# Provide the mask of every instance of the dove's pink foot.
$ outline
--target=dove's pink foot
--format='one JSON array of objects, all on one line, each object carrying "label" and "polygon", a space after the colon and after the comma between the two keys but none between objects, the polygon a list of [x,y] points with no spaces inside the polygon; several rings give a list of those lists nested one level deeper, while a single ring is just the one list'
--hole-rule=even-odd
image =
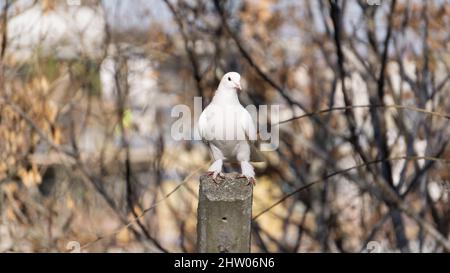
[{"label": "dove's pink foot", "polygon": [[252,187],[256,186],[256,182],[255,178],[252,177],[248,179],[248,184],[246,185],[251,185]]},{"label": "dove's pink foot", "polygon": [[248,177],[244,175],[242,175],[237,178],[246,178],[248,182],[247,186],[248,185],[251,185],[253,188],[256,184],[256,179],[253,177]]},{"label": "dove's pink foot", "polygon": [[221,172],[207,171],[209,172],[206,172],[208,177],[212,177],[213,181],[217,184],[221,183],[219,182],[221,181],[218,181],[217,177],[222,178],[220,179],[224,179],[225,177],[223,173]]}]

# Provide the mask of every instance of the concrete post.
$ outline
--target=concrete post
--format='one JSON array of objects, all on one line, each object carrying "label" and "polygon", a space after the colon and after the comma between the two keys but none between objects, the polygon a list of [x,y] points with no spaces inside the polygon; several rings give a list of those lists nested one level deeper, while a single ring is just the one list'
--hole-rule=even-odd
[{"label": "concrete post", "polygon": [[200,180],[197,231],[197,237],[198,251],[201,253],[224,253],[228,252],[235,253],[250,252],[250,242],[252,207],[252,201],[253,187],[249,185],[245,178],[239,178],[239,174],[235,173],[225,174],[225,179],[217,178],[218,183],[214,182],[212,178],[205,175],[201,176]]}]

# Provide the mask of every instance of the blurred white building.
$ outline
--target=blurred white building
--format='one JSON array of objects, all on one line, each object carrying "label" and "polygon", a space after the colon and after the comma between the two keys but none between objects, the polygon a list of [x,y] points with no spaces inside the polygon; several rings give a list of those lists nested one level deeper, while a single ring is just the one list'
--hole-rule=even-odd
[{"label": "blurred white building", "polygon": [[94,58],[102,55],[105,36],[105,21],[103,11],[99,8],[94,6],[76,5],[70,5],[65,1],[44,1],[32,5],[27,1],[17,1],[11,9],[12,13],[8,23],[7,49],[6,53],[8,59],[19,62],[28,60],[36,53],[47,55],[54,55],[62,59],[69,59],[84,56]]},{"label": "blurred white building", "polygon": [[158,108],[163,106],[167,101],[158,90],[157,80],[154,67],[150,59],[146,58],[143,52],[139,52],[139,49],[132,45],[124,44],[118,45],[110,45],[107,56],[103,61],[100,68],[100,77],[102,88],[102,97],[106,102],[114,104],[118,97],[117,84],[115,78],[117,71],[122,67],[118,58],[125,58],[125,62],[127,73],[127,83],[128,87],[126,99],[126,104],[133,123],[136,126],[140,136],[150,136],[156,125],[155,120]]},{"label": "blurred white building", "polygon": [[[155,139],[157,130],[155,121],[158,109],[169,107],[173,100],[158,91],[157,79],[154,65],[143,50],[132,44],[123,43],[106,45],[106,16],[101,6],[83,4],[87,1],[81,1],[79,5],[77,1],[61,0],[57,1],[51,0],[38,1],[35,5],[32,1],[24,0],[18,0],[10,10],[11,14],[8,24],[8,30],[6,58],[13,63],[23,63],[28,62],[37,56],[45,57],[52,56],[59,60],[84,59],[93,59],[102,61],[98,72],[101,84],[101,99],[113,106],[117,98],[115,75],[118,66],[117,57],[126,58],[128,93],[126,104],[127,112],[137,133],[130,135],[131,146],[142,147],[148,144],[150,139]],[[95,150],[102,141],[98,128],[88,126],[81,137],[80,148],[89,151]],[[60,77],[58,85],[63,93],[68,87],[69,76],[65,74]]]}]

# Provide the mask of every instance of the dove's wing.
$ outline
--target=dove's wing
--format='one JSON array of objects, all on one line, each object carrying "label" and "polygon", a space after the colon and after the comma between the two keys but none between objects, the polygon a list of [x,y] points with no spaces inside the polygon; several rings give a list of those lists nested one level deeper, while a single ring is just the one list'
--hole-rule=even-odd
[{"label": "dove's wing", "polygon": [[208,126],[208,115],[212,114],[210,113],[210,109],[211,109],[208,105],[201,114],[198,121],[198,131],[201,138],[205,141],[211,138],[208,138],[207,133],[209,131]]},{"label": "dove's wing", "polygon": [[257,147],[258,143],[257,138],[257,131],[255,125],[251,116],[249,112],[244,108],[243,108],[240,115],[241,125],[243,127],[246,137],[251,149],[251,156],[250,161],[255,162],[264,162],[265,160],[261,153]]},{"label": "dove's wing", "polygon": [[256,141],[257,139],[257,133],[256,128],[254,124],[253,120],[250,114],[246,109],[242,107],[242,109],[240,112],[240,117],[241,125],[244,131],[247,138],[251,141]]}]

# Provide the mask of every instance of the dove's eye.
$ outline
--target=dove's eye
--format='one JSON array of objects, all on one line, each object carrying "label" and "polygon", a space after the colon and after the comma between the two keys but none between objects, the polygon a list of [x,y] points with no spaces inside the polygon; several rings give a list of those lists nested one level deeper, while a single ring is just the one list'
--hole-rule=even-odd
[{"label": "dove's eye", "polygon": [[232,78],[228,77],[228,81],[231,81],[231,79]]}]

